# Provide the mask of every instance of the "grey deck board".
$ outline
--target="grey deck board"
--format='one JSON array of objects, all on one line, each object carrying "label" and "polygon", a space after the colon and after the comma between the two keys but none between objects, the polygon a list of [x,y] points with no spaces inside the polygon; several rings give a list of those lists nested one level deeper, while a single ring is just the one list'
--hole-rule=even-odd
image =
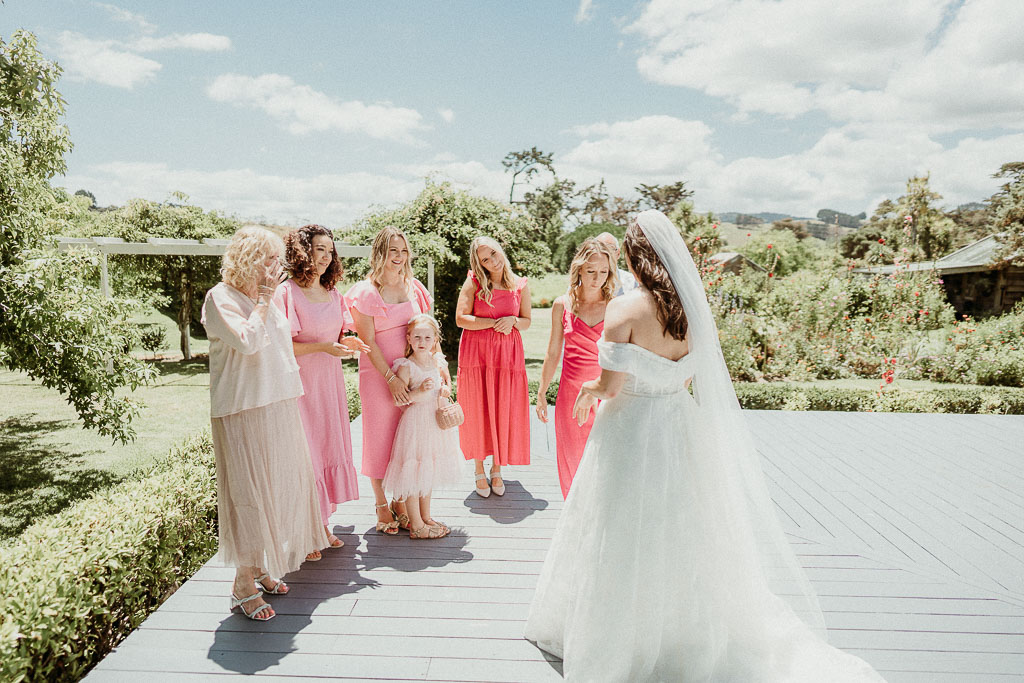
[{"label": "grey deck board", "polygon": [[[1023,417],[748,411],[748,416],[782,525],[819,596],[833,644],[868,660],[890,681],[905,683],[970,683],[1024,680],[1024,421]],[[346,545],[288,577],[291,595],[270,597],[279,617],[260,624],[226,612],[233,571],[208,563],[87,676],[89,683],[203,681],[253,674],[266,681],[325,680],[534,681],[560,680],[560,663],[521,638],[536,580],[563,504],[555,472],[553,428],[532,421],[533,464],[506,470],[508,493],[502,498],[478,499],[468,475],[463,490],[436,492],[432,513],[456,530],[448,539],[430,542],[377,535],[368,482],[361,477],[361,500],[340,505],[331,525]],[[357,460],[361,423],[352,424]]]}]

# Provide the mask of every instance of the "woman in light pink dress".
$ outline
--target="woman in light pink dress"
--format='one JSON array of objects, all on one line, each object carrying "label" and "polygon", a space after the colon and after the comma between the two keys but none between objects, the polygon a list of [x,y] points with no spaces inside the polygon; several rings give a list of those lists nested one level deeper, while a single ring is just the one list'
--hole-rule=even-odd
[{"label": "woman in light pink dress", "polygon": [[605,309],[618,287],[614,257],[608,245],[591,237],[580,245],[570,265],[568,293],[555,300],[552,310],[552,324],[549,342],[543,365],[536,406],[537,415],[542,422],[548,422],[548,408],[545,394],[557,368],[564,347],[564,356],[555,409],[556,450],[559,481],[563,497],[567,496],[594,421],[595,412],[592,408],[586,422],[580,426],[573,415],[573,405],[583,383],[597,378],[600,374],[597,343],[603,331]]},{"label": "woman in light pink dress", "polygon": [[362,404],[362,473],[370,478],[375,497],[378,531],[390,535],[397,534],[399,526],[408,529],[409,517],[402,502],[397,500],[390,508],[382,484],[390,458],[395,435],[401,415],[400,406],[409,405],[409,391],[390,368],[395,360],[404,356],[406,348],[406,326],[412,317],[430,310],[433,301],[426,288],[412,275],[410,246],[403,232],[390,226],[381,230],[373,241],[368,278],[355,284],[346,294],[346,301],[352,313],[358,336],[371,350],[359,359],[359,391]]},{"label": "woman in light pink dress", "polygon": [[337,504],[358,498],[358,482],[353,462],[346,390],[341,358],[370,349],[356,337],[343,337],[343,331],[353,328],[351,316],[342,296],[334,287],[343,274],[331,232],[320,225],[308,225],[288,233],[285,240],[289,279],[278,288],[274,301],[289,320],[295,357],[298,363],[304,394],[297,401],[312,461],[321,516],[331,547],[338,548],[345,544],[328,529],[328,521]]},{"label": "woman in light pink dress", "polygon": [[[465,414],[465,422],[460,428],[460,444],[466,460],[475,460],[476,494],[486,498],[492,493],[503,496],[505,488],[500,469],[506,465],[528,465],[530,461],[529,397],[521,332],[529,328],[531,321],[530,291],[525,278],[516,277],[501,246],[490,237],[476,237],[470,245],[470,272],[461,290],[456,310],[456,323],[463,331],[460,341],[457,383],[457,399]],[[489,478],[484,472],[484,458],[492,457]]]}]

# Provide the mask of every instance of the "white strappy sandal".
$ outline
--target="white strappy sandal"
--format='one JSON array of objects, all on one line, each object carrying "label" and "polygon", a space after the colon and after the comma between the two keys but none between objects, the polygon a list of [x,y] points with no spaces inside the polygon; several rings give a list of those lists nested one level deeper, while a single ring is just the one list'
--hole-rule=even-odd
[{"label": "white strappy sandal", "polygon": [[[289,588],[283,580],[273,578],[267,572],[254,579],[254,580],[258,589],[269,594],[284,595],[288,593]],[[268,579],[271,581],[275,582],[273,589],[268,589],[262,582]]]},{"label": "white strappy sandal", "polygon": [[247,612],[243,606],[246,603],[262,596],[262,592],[259,591],[249,596],[239,599],[232,592],[231,596],[230,611],[233,611],[236,607],[240,608],[243,615],[249,619],[262,622],[268,621],[276,616],[276,613],[272,613],[267,616],[257,616],[266,610],[271,609],[271,606],[268,602],[258,607],[251,612]]},{"label": "white strappy sandal", "polygon": [[476,481],[480,481],[482,479],[488,482],[488,485],[486,489],[481,488],[477,486],[475,488],[476,494],[483,498],[486,498],[490,496],[491,492],[490,483],[489,479],[486,474],[481,472],[481,473],[476,474]]}]

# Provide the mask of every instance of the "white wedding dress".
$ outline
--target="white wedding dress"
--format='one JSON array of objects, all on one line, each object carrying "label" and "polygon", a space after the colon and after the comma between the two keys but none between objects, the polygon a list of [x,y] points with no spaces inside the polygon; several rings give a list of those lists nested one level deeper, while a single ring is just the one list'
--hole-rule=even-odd
[{"label": "white wedding dress", "polygon": [[[584,682],[649,681],[735,683],[862,683],[884,681],[868,664],[827,644],[818,602],[779,526],[749,434],[721,359],[717,336],[699,279],[688,285],[682,279],[697,274],[674,227],[659,212],[653,219],[645,212],[641,226],[652,242],[658,250],[676,284],[690,323],[690,354],[674,362],[634,344],[598,341],[600,367],[629,375],[619,395],[602,402],[544,563],[524,634],[543,649],[562,658],[565,679]],[[693,378],[694,396],[685,386]]]}]

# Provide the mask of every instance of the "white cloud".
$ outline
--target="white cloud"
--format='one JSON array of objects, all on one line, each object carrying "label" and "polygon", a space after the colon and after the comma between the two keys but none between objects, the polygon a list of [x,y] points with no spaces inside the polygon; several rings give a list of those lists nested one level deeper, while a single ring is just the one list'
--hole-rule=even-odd
[{"label": "white cloud", "polygon": [[149,22],[141,15],[124,9],[111,4],[96,2],[94,5],[108,12],[113,20],[125,23],[133,24],[136,28],[145,33],[150,33],[156,30],[156,26]]},{"label": "white cloud", "polygon": [[231,40],[226,36],[207,33],[192,33],[188,34],[172,34],[161,37],[143,37],[131,44],[135,50],[141,52],[146,52],[181,49],[199,51],[225,51],[231,49]]},{"label": "white cloud", "polygon": [[575,23],[584,23],[588,21],[592,18],[593,8],[593,0],[580,0],[577,12],[574,18]]},{"label": "white cloud", "polygon": [[722,211],[780,211],[812,216],[823,207],[856,213],[871,210],[882,198],[901,195],[908,177],[931,173],[932,187],[942,195],[946,206],[985,199],[999,184],[990,176],[1008,159],[1024,158],[1024,133],[1015,133],[988,138],[968,138],[946,147],[921,128],[900,123],[871,125],[855,124],[829,129],[808,150],[777,156],[751,156],[725,161],[715,146],[713,132],[705,123],[655,115],[625,122],[589,124],[573,130],[584,139],[566,153],[555,158],[558,173],[585,185],[604,179],[611,195],[632,196],[639,183],[668,183],[684,179],[696,193],[697,206]]},{"label": "white cloud", "polygon": [[436,155],[431,161],[396,165],[390,168],[396,174],[435,181],[447,181],[457,188],[499,200],[507,200],[511,177],[496,165],[492,167],[475,160],[460,160],[448,153]]},{"label": "white cloud", "polygon": [[64,30],[57,38],[57,48],[58,60],[68,77],[74,80],[93,81],[115,87],[131,89],[137,85],[153,80],[156,74],[163,66],[158,62],[119,48],[116,41],[104,40],[92,40],[80,34]]},{"label": "white cloud", "polygon": [[734,104],[740,112],[762,112],[789,117],[820,109],[838,122],[906,122],[937,132],[997,126],[1020,130],[1024,125],[1024,41],[1019,40],[1019,28],[1024,22],[1024,4],[1016,0],[933,0],[852,0],[842,3],[824,3],[813,0],[652,0],[626,32],[641,38],[638,70],[651,81],[696,89]]},{"label": "white cloud", "polygon": [[180,190],[189,195],[191,202],[208,210],[214,209],[245,219],[263,219],[284,224],[295,224],[312,221],[337,227],[347,225],[375,205],[389,205],[414,198],[423,187],[423,179],[406,173],[390,175],[361,172],[294,177],[260,173],[248,168],[205,171],[193,169],[173,169],[162,163],[113,162],[92,166],[83,173],[73,173],[56,182],[72,190],[84,188],[95,193],[100,204],[121,204],[136,197],[165,202],[171,192]]},{"label": "white cloud", "polygon": [[452,123],[455,117],[455,113],[452,109],[448,108],[442,108],[437,110],[440,117],[447,123]]},{"label": "white cloud", "polygon": [[213,100],[261,110],[276,120],[290,133],[298,135],[314,131],[339,130],[345,132],[360,132],[379,139],[387,139],[407,143],[417,143],[413,133],[426,128],[418,111],[393,105],[389,103],[367,104],[360,101],[341,101],[305,85],[300,85],[288,76],[277,74],[265,74],[255,77],[233,74],[225,74],[216,78],[207,88],[207,94]]}]

